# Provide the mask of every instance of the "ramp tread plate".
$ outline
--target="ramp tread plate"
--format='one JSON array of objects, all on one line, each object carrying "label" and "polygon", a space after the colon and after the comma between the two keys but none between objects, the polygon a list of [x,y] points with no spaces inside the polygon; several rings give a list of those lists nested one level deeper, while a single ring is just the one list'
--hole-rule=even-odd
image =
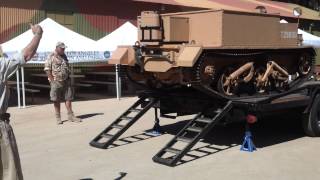
[{"label": "ramp tread plate", "polygon": [[168,152],[176,154],[178,154],[182,151],[174,148],[166,148],[165,151]]},{"label": "ramp tread plate", "polygon": [[101,135],[101,137],[110,139],[111,137],[112,139],[113,135],[107,134],[105,134],[105,133]]},{"label": "ramp tread plate", "polygon": [[198,122],[209,123],[213,122],[212,121],[212,119],[208,118],[199,118],[195,120]]},{"label": "ramp tread plate", "polygon": [[199,133],[204,129],[197,127],[188,127],[186,130]]},{"label": "ramp tread plate", "polygon": [[177,140],[177,141],[181,141],[187,143],[193,142],[191,141],[194,139],[190,138],[182,137],[178,137]]},{"label": "ramp tread plate", "polygon": [[112,125],[113,128],[119,129],[123,129],[124,127],[124,126],[116,124]]}]

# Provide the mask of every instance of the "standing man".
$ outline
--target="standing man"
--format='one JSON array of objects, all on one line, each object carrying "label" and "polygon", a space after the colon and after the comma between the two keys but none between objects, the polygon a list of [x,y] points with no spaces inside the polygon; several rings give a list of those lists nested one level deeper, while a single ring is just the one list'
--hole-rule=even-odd
[{"label": "standing man", "polygon": [[54,105],[57,123],[58,125],[62,124],[60,109],[60,104],[61,100],[65,100],[65,105],[68,112],[68,120],[72,122],[81,122],[81,119],[75,117],[72,110],[72,106],[71,102],[73,99],[74,94],[73,90],[71,86],[70,74],[70,70],[68,60],[65,54],[65,50],[66,46],[63,42],[57,42],[55,51],[49,55],[46,61],[44,70],[47,74],[49,82],[51,87],[50,96],[51,101],[53,101]]},{"label": "standing man", "polygon": [[0,175],[0,179],[9,180],[23,180],[23,178],[19,156],[16,142],[14,134],[11,126],[9,123],[10,114],[6,113],[8,107],[9,95],[9,90],[6,83],[9,78],[18,70],[19,66],[30,60],[35,54],[39,44],[43,32],[42,28],[38,25],[31,25],[31,29],[34,35],[31,41],[21,52],[16,54],[12,57],[1,57],[4,53],[0,52],[0,142],[1,154],[0,158],[1,162]]}]

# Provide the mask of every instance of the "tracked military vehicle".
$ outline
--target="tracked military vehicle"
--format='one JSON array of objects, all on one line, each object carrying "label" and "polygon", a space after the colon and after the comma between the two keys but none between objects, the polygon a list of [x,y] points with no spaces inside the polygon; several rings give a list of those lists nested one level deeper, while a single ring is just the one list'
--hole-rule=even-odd
[{"label": "tracked military vehicle", "polygon": [[208,92],[213,95],[226,98],[234,98],[246,96],[258,96],[287,91],[300,81],[312,74],[312,69],[315,53],[312,47],[301,47],[302,38],[297,33],[298,23],[280,23],[279,15],[237,12],[222,10],[207,10],[204,11],[164,14],[148,11],[143,12],[138,18],[139,40],[134,47],[119,47],[113,54],[109,63],[126,65],[128,76],[135,82],[143,85],[147,88],[161,90],[161,89],[189,87]]},{"label": "tracked military vehicle", "polygon": [[[159,129],[158,108],[162,117],[171,118],[184,115],[197,114],[153,157],[153,161],[169,166],[173,166],[186,161],[185,156],[194,157],[188,153],[196,143],[202,139],[218,124],[226,124],[237,121],[247,122],[246,127],[257,119],[268,114],[287,113],[301,115],[305,133],[310,136],[320,136],[320,82],[313,77],[313,66],[315,53],[313,47],[305,47],[301,45],[302,39],[297,33],[298,23],[280,23],[279,15],[237,12],[221,10],[208,10],[202,11],[167,14],[159,14],[155,12],[143,12],[138,19],[139,41],[133,46],[121,46],[113,53],[109,63],[125,65],[128,78],[143,87],[144,91],[138,94],[139,99],[113,122],[109,125],[91,141],[90,145],[99,148],[106,148],[116,145],[118,138],[151,108],[155,108],[155,130]],[[123,142],[128,143],[128,139],[124,138]],[[246,139],[250,136],[246,134]]]}]

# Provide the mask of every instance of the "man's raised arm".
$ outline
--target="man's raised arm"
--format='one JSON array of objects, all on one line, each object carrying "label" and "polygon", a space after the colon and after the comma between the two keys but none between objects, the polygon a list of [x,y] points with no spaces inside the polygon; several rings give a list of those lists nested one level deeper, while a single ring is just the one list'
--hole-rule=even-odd
[{"label": "man's raised arm", "polygon": [[30,60],[34,55],[36,52],[39,45],[40,41],[42,37],[43,30],[42,30],[41,26],[37,25],[34,25],[30,24],[32,32],[33,32],[34,36],[31,41],[23,50],[23,55],[26,62]]}]

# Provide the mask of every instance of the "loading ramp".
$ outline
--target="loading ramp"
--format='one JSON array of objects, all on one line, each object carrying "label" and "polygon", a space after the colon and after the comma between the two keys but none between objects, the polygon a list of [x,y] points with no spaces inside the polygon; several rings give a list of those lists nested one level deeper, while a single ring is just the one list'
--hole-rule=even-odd
[{"label": "loading ramp", "polygon": [[[228,101],[223,107],[216,108],[214,112],[216,114],[212,118],[206,117],[204,113],[200,113],[185,126],[170,142],[166,145],[153,157],[153,161],[169,166],[173,166],[187,154],[189,150],[215,126],[232,108],[232,102]],[[181,142],[185,143],[183,149],[178,149],[174,148],[174,145]],[[175,154],[168,157],[163,157],[167,154]]]},{"label": "loading ramp", "polygon": [[155,98],[141,97],[128,109],[112,123],[93,139],[90,143],[91,146],[98,148],[104,149],[108,148],[108,146],[112,145],[115,140],[116,140],[128,129],[144,115],[151,107],[159,101]]}]

